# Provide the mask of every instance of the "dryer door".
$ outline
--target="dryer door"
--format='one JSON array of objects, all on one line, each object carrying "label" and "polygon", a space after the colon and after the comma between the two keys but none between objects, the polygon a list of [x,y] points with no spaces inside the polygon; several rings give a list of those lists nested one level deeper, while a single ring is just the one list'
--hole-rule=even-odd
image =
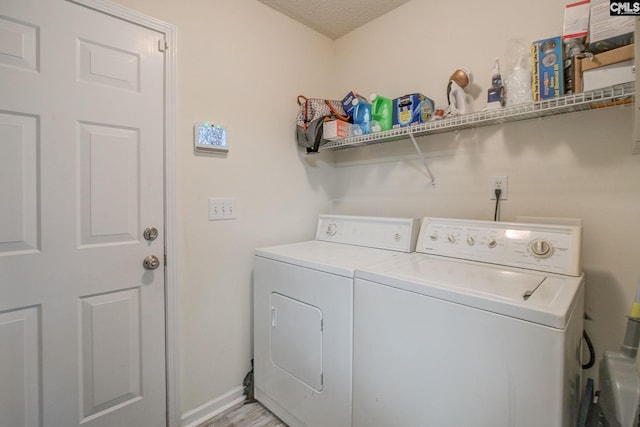
[{"label": "dryer door", "polygon": [[322,312],[316,307],[274,292],[271,295],[271,324],[270,355],[273,363],[317,391],[322,391]]}]

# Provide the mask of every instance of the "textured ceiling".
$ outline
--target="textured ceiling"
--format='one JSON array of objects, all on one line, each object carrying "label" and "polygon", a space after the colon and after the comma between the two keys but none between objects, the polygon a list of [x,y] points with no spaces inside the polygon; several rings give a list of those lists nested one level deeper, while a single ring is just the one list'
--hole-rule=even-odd
[{"label": "textured ceiling", "polygon": [[409,0],[257,0],[264,4],[319,32],[334,40],[408,2]]}]

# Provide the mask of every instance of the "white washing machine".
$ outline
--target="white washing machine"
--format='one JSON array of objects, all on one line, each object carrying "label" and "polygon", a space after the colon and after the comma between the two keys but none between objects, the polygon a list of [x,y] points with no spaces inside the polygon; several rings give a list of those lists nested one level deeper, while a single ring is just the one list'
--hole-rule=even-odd
[{"label": "white washing machine", "polygon": [[342,427],[351,426],[353,287],[355,269],[408,256],[415,248],[420,221],[416,219],[320,215],[318,222],[316,240],[260,249],[255,251],[254,276],[254,378],[255,398],[290,426]]},{"label": "white washing machine", "polygon": [[581,227],[424,218],[415,254],[397,262],[362,268],[355,273],[354,306],[353,425],[357,427],[467,427],[575,427],[581,388],[580,348],[583,329],[584,288],[580,261]]}]

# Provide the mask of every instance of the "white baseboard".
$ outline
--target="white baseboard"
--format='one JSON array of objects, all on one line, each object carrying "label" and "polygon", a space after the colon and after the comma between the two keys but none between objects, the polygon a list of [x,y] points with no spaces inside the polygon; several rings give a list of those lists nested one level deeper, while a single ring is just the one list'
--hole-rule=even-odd
[{"label": "white baseboard", "polygon": [[194,427],[212,418],[230,408],[243,402],[245,399],[243,392],[243,387],[239,386],[216,398],[192,410],[186,412],[182,414],[181,423],[181,427]]}]

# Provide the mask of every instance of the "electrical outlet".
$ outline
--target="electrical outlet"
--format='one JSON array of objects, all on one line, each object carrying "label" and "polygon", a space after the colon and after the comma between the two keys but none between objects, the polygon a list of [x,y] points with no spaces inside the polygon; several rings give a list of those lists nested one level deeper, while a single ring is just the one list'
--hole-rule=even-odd
[{"label": "electrical outlet", "polygon": [[236,198],[209,198],[209,220],[226,220],[237,219]]},{"label": "electrical outlet", "polygon": [[490,179],[490,188],[491,200],[496,200],[495,189],[501,189],[500,200],[506,200],[508,196],[508,176],[492,176]]}]

